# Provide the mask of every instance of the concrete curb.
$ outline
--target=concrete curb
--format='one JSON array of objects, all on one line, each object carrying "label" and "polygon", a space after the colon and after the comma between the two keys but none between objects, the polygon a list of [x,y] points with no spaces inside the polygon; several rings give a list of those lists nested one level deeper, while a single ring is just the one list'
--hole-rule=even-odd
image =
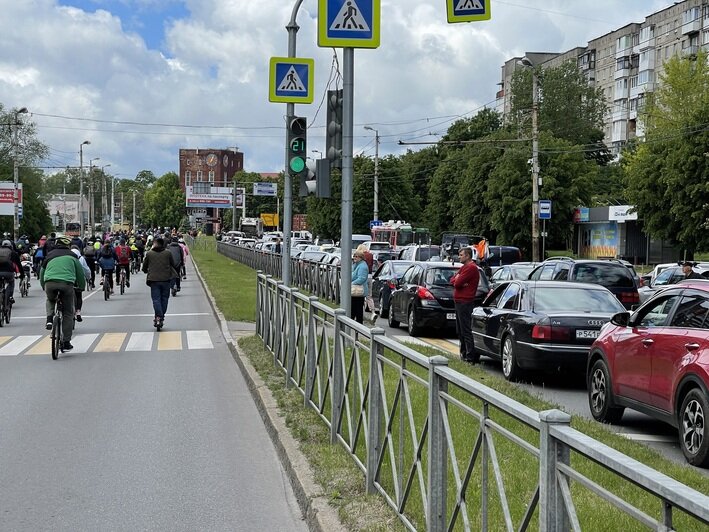
[{"label": "concrete curb", "polygon": [[209,300],[213,311],[220,323],[221,331],[229,346],[231,353],[247,383],[253,399],[288,477],[305,520],[310,530],[316,532],[347,531],[340,521],[335,510],[328,504],[328,500],[316,482],[308,461],[299,448],[298,442],[294,439],[279,412],[278,405],[271,392],[250,362],[247,356],[240,350],[229,329],[227,321],[217,306],[209,288],[193,259],[192,263]]}]

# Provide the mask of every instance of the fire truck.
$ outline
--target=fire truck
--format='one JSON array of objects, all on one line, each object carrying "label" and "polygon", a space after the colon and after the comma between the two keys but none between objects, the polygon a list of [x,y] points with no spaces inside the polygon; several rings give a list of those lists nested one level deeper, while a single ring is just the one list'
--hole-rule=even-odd
[{"label": "fire truck", "polygon": [[389,242],[393,249],[398,250],[412,244],[427,245],[431,243],[429,230],[421,227],[414,227],[407,222],[394,220],[390,220],[385,222],[381,221],[372,222],[371,233],[373,241],[384,242]]}]

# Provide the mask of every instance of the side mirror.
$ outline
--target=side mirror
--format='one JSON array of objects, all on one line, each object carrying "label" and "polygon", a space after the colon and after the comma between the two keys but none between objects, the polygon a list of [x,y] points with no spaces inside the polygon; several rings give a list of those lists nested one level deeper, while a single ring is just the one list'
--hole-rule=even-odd
[{"label": "side mirror", "polygon": [[611,317],[610,322],[614,325],[622,327],[627,327],[629,323],[630,316],[630,312],[619,312]]}]

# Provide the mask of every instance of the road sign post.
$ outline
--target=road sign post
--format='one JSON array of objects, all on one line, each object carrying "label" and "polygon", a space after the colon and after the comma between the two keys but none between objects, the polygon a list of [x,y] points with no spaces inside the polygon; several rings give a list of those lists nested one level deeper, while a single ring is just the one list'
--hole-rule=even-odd
[{"label": "road sign post", "polygon": [[546,221],[551,219],[551,214],[552,204],[551,200],[539,200],[539,209],[538,216],[542,221],[543,226],[542,231],[542,260],[544,260],[545,254],[545,242],[547,234],[546,229]]}]

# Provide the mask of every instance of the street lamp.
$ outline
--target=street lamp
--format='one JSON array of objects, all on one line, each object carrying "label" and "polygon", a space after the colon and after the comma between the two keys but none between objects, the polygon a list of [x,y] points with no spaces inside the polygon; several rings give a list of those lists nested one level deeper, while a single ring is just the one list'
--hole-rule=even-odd
[{"label": "street lamp", "polygon": [[89,183],[89,215],[90,233],[92,236],[94,232],[95,204],[94,195],[93,162],[101,159],[98,157],[90,159],[89,172],[88,178],[89,178],[88,185]]},{"label": "street lamp", "polygon": [[539,222],[538,218],[539,206],[539,162],[538,121],[539,99],[538,74],[532,62],[528,58],[524,57],[517,63],[531,69],[532,77],[532,179],[532,261],[535,262],[539,260]]},{"label": "street lamp", "polygon": [[375,160],[374,183],[374,199],[373,220],[378,220],[378,177],[379,155],[379,147],[380,139],[378,130],[373,128],[369,126],[364,126],[365,130],[373,131],[375,134]]},{"label": "street lamp", "polygon": [[106,179],[105,168],[111,166],[111,164],[101,165],[101,179],[102,187],[101,218],[104,229],[106,222],[108,209],[107,202],[107,192]]},{"label": "street lamp", "polygon": [[28,113],[28,109],[25,106],[14,112],[14,122],[13,161],[14,196],[14,211],[13,240],[17,241],[19,229],[19,176],[18,157],[17,153],[18,149],[18,130],[20,125],[19,118],[19,114],[23,114]]},{"label": "street lamp", "polygon": [[80,237],[84,236],[83,199],[83,145],[89,145],[92,143],[88,140],[86,140],[80,144],[80,174],[79,207],[80,229]]}]

